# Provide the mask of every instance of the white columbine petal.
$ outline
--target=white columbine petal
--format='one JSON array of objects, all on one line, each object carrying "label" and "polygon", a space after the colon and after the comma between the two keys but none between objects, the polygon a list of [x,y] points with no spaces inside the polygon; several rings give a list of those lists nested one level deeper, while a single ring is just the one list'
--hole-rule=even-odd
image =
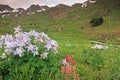
[{"label": "white columbine petal", "polygon": [[28,51],[33,51],[34,49],[34,45],[30,44],[27,46]]},{"label": "white columbine petal", "polygon": [[7,58],[6,57],[6,54],[4,52],[0,57],[3,59]]},{"label": "white columbine petal", "polygon": [[57,51],[58,45],[56,41],[54,40],[50,40],[50,42],[49,40],[45,46],[45,49],[46,47],[49,52],[50,49],[56,52],[57,53],[59,52]]},{"label": "white columbine petal", "polygon": [[49,53],[45,52],[40,55],[42,59],[48,58],[47,57],[48,54]]},{"label": "white columbine petal", "polygon": [[33,52],[33,56],[38,55],[39,55],[38,51],[33,51],[32,54]]},{"label": "white columbine petal", "polygon": [[8,54],[9,54],[13,52],[12,48],[5,48],[4,52]]},{"label": "white columbine petal", "polygon": [[64,66],[68,65],[69,67],[69,65],[66,61],[66,59],[62,59],[62,63]]},{"label": "white columbine petal", "polygon": [[22,31],[22,28],[21,30],[20,26],[17,27],[13,29],[16,31],[13,33],[18,33]]},{"label": "white columbine petal", "polygon": [[40,35],[45,42],[46,40],[46,42],[50,40],[50,39],[47,34],[46,34],[43,32],[41,32]]}]

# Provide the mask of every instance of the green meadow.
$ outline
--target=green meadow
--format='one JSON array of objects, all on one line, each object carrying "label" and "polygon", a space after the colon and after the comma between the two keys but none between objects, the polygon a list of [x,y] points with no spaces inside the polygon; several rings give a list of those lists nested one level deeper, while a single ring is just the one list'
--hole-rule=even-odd
[{"label": "green meadow", "polygon": [[[15,77],[9,79],[10,74],[7,76],[8,78],[4,78],[4,80],[32,80],[64,80],[65,78],[66,77],[62,77],[62,75],[60,71],[61,69],[61,63],[62,59],[64,59],[66,55],[73,56],[74,56],[75,59],[77,63],[76,66],[76,71],[79,75],[80,76],[80,80],[120,80],[120,49],[119,45],[120,41],[120,31],[119,33],[120,27],[120,20],[114,18],[120,18],[119,12],[118,8],[113,8],[111,14],[112,15],[107,15],[103,16],[104,21],[102,25],[96,27],[92,27],[89,23],[91,19],[99,16],[98,14],[100,10],[104,10],[105,6],[98,6],[95,8],[93,8],[97,5],[92,5],[87,9],[82,12],[78,10],[76,10],[73,12],[69,12],[67,16],[62,18],[52,19],[51,15],[47,15],[43,12],[44,13],[36,13],[36,14],[17,17],[0,18],[0,35],[3,35],[7,33],[12,35],[14,31],[13,28],[16,27],[20,25],[23,30],[24,31],[28,31],[32,29],[33,29],[40,32],[44,32],[50,36],[50,38],[55,40],[58,42],[59,46],[58,50],[59,52],[58,54],[52,55],[52,57],[55,61],[59,61],[54,64],[60,64],[60,65],[57,69],[57,70],[56,74],[52,75],[48,74],[35,74],[40,78],[35,78],[34,73],[34,68],[29,70],[28,68],[30,64],[28,63],[24,64],[21,64],[22,68],[21,69],[21,73],[20,73],[18,68],[20,67],[14,66],[14,70],[18,71],[18,72],[12,73],[16,75],[16,79]],[[108,46],[108,50],[100,50],[90,49],[92,48],[90,47],[95,45],[95,43],[92,44],[91,41],[99,41],[104,43]],[[0,61],[0,69],[4,69],[2,68],[6,66],[3,66],[4,62],[3,63],[1,59]],[[79,14],[83,14],[80,17],[74,19],[74,17]],[[4,76],[0,72],[0,79],[2,80]],[[102,37],[106,34],[105,38]],[[0,54],[2,54],[2,50],[0,51],[1,53]],[[67,79],[70,80],[74,80],[72,79]],[[21,74],[22,72],[25,74]],[[7,71],[6,73],[3,74],[7,74]],[[40,62],[39,62],[39,63],[43,64]]]}]

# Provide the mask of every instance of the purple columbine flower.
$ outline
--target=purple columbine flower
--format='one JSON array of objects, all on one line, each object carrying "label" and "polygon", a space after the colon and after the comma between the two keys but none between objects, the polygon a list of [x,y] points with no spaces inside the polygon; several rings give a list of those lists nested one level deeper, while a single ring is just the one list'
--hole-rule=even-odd
[{"label": "purple columbine flower", "polygon": [[19,55],[19,57],[22,57],[23,55],[24,50],[23,49],[19,47],[20,48],[18,48],[14,51],[14,55]]},{"label": "purple columbine flower", "polygon": [[30,36],[39,37],[39,33],[34,30],[31,30],[29,33]]},{"label": "purple columbine flower", "polygon": [[13,46],[13,44],[11,42],[7,41],[4,43],[6,48],[12,48]]},{"label": "purple columbine flower", "polygon": [[41,32],[40,35],[45,42],[46,40],[46,42],[50,40],[50,39],[47,34],[46,34],[43,32]]},{"label": "purple columbine flower", "polygon": [[5,41],[13,41],[15,39],[11,36],[13,35],[10,35],[6,34],[4,40]]},{"label": "purple columbine flower", "polygon": [[45,49],[46,47],[49,52],[50,49],[56,52],[57,53],[59,52],[57,51],[58,45],[56,41],[54,40],[50,40],[50,42],[49,40],[45,46]]},{"label": "purple columbine flower", "polygon": [[2,48],[3,42],[4,41],[0,41],[0,48]]},{"label": "purple columbine flower", "polygon": [[34,49],[32,50],[33,56],[38,55],[39,55],[38,51],[38,47],[34,45]]},{"label": "purple columbine flower", "polygon": [[35,46],[35,45],[30,44],[26,47],[28,50],[29,51],[33,51]]},{"label": "purple columbine flower", "polygon": [[13,51],[13,49],[11,48],[5,48],[4,52],[8,54],[12,53]]},{"label": "purple columbine flower", "polygon": [[66,61],[66,59],[62,59],[62,63],[64,66],[68,65],[69,67],[69,65]]}]

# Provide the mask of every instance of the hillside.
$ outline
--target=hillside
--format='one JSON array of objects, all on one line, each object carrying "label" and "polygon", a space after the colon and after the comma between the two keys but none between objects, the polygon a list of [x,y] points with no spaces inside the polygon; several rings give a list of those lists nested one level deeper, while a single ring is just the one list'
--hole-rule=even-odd
[{"label": "hillside", "polygon": [[[95,37],[97,38],[98,36],[98,40],[100,38],[104,40],[108,39],[106,38],[110,39],[108,38],[112,39],[116,39],[116,36],[117,38],[120,34],[119,32],[120,28],[119,25],[120,27],[120,15],[117,13],[120,13],[120,1],[108,0],[106,0],[102,1],[104,0],[100,0],[98,1],[94,4],[92,4],[88,5],[87,9],[83,11],[83,17],[82,15],[83,19],[87,20],[85,22],[89,21],[88,22],[92,19],[96,17],[102,16],[104,19],[104,23],[102,25],[95,28],[90,28],[87,23],[86,25],[84,23],[85,28],[86,26],[85,30],[87,33],[91,34]],[[108,37],[107,34],[110,34]]]},{"label": "hillside", "polygon": [[[88,1],[84,3],[82,4],[81,3],[77,3],[71,6],[69,6],[62,4],[58,5],[54,7],[49,8],[46,6],[47,7],[43,7],[47,9],[45,12],[38,12],[34,14],[28,15],[24,15],[16,17],[17,18],[10,16],[12,17],[1,18],[0,21],[0,28],[1,26],[0,33],[2,34],[8,32],[12,33],[12,28],[18,25],[20,25],[27,30],[28,29],[30,28],[35,29],[40,31],[44,31],[48,32],[51,31],[63,33],[66,32],[72,32],[76,31],[82,33],[88,34],[93,37],[93,39],[97,40],[101,39],[102,40],[106,40],[108,37],[106,36],[109,32],[111,34],[109,37],[112,40],[117,38],[120,34],[119,30],[120,30],[119,26],[120,24],[120,15],[117,13],[120,13],[120,1],[108,0],[99,0],[95,3],[91,3]],[[90,23],[89,25],[90,20],[96,17],[98,17],[101,16],[104,18],[104,23],[101,25],[97,27],[91,27]],[[24,12],[35,12],[42,8],[41,6],[37,5],[32,5]],[[88,5],[82,7],[82,5],[86,3]],[[108,15],[108,10],[110,13],[110,15]]]}]

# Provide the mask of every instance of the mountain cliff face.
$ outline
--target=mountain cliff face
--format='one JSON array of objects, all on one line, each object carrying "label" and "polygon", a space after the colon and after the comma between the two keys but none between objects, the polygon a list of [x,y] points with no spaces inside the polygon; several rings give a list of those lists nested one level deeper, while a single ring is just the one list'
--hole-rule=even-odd
[{"label": "mountain cliff face", "polygon": [[0,4],[0,12],[5,11],[5,10],[8,11],[12,11],[14,9],[7,5]]},{"label": "mountain cliff face", "polygon": [[82,3],[74,3],[76,4],[72,5],[72,8],[76,9],[80,9],[82,7]]},{"label": "mountain cliff face", "polygon": [[22,8],[18,8],[16,9],[9,7],[11,6],[0,4],[0,17],[3,17],[1,18],[12,16],[17,17],[23,15],[21,16],[25,15],[29,15],[34,14],[38,12],[43,12],[49,9],[49,8],[50,7],[46,6],[32,5],[28,8],[26,10]]},{"label": "mountain cliff face", "polygon": [[33,13],[33,14],[37,12],[47,11],[46,10],[50,8],[46,6],[33,5],[32,4],[29,8],[28,7],[26,11],[28,15],[29,14]]},{"label": "mountain cliff face", "polygon": [[56,6],[51,8],[45,12],[50,15],[54,18],[64,17],[68,14],[67,13],[71,11],[71,7],[63,4],[60,4]]}]

